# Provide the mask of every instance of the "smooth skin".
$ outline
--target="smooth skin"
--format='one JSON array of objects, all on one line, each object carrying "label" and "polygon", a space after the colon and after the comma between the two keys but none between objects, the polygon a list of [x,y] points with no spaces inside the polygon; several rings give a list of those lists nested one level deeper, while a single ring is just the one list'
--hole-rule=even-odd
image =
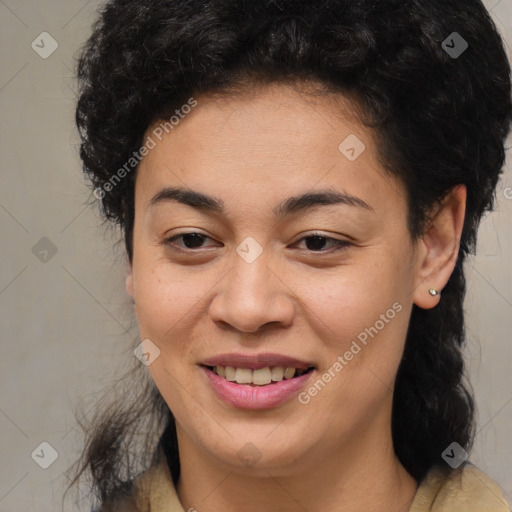
[{"label": "smooth skin", "polygon": [[[404,185],[382,168],[373,132],[361,124],[348,96],[313,95],[284,84],[256,87],[237,95],[195,97],[199,104],[147,154],[138,167],[135,196],[134,255],[126,282],[127,291],[134,299],[141,340],[149,339],[160,349],[160,356],[147,368],[176,419],[182,473],[176,489],[184,510],[264,512],[408,511],[418,486],[395,456],[391,436],[392,393],[413,303],[422,308],[434,308],[443,297],[429,295],[430,287],[442,291],[455,267],[464,218],[466,187],[455,187],[433,213],[422,238],[414,244],[406,225],[407,211]],[[308,361],[316,367],[310,386],[342,356],[361,332],[373,325],[396,302],[403,307],[306,406],[294,398],[279,407],[256,411],[235,408],[222,402],[213,392],[198,365],[206,359],[224,352],[280,353]],[[357,197],[371,208],[345,204],[319,206],[277,219],[271,209],[289,197],[328,188]],[[208,211],[167,199],[150,205],[151,199],[165,187],[182,187],[223,200],[224,213]],[[367,148],[352,162],[337,148],[349,134],[355,134]],[[248,236],[254,238],[264,251],[250,264],[235,251]],[[237,454],[249,442],[256,447],[259,460],[249,468]],[[190,232],[203,234],[205,239],[178,238],[166,243],[169,237]],[[304,237],[324,236],[323,245]],[[338,248],[332,239],[347,242]],[[150,136],[158,122],[147,128]]]}]

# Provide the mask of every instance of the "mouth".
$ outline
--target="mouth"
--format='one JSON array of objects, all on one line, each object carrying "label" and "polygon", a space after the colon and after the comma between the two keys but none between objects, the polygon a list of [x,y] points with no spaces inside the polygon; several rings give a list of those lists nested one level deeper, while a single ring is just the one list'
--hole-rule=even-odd
[{"label": "mouth", "polygon": [[238,359],[238,364],[247,366],[229,366],[219,365],[220,361],[205,362],[218,364],[200,364],[199,366],[205,378],[204,382],[224,404],[238,409],[255,410],[271,409],[283,405],[288,402],[309,384],[316,371],[316,367],[297,360],[293,364],[291,358],[281,358],[281,360],[298,366],[264,366],[261,359],[256,362],[245,362]]},{"label": "mouth", "polygon": [[306,368],[301,368],[277,366],[271,366],[255,369],[216,365],[212,366],[201,364],[207,370],[229,382],[254,387],[261,387],[266,386],[286,380],[291,380],[296,379],[315,370],[315,366],[310,366]]}]

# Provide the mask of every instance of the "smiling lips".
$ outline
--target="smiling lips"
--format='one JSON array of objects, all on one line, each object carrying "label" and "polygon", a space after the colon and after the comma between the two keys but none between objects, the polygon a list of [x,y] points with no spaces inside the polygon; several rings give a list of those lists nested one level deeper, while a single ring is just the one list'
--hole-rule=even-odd
[{"label": "smiling lips", "polygon": [[296,373],[298,377],[307,371],[305,370],[297,370],[292,367],[266,367],[253,370],[246,368],[237,368],[229,366],[225,367],[218,365],[210,368],[211,371],[224,378],[228,381],[235,382],[239,384],[260,385],[266,385],[272,382],[279,382],[285,379],[292,379]]},{"label": "smiling lips", "polygon": [[235,353],[220,355],[206,360],[201,364],[207,367],[213,372],[231,382],[235,382],[239,384],[262,385],[267,385],[273,382],[279,382],[285,379],[290,379],[305,373],[315,366],[301,360],[277,354],[269,354],[271,353],[252,355]]},{"label": "smiling lips", "polygon": [[253,409],[262,409],[274,407],[290,399],[305,383],[315,370],[315,366],[301,360],[277,354],[260,354],[256,355],[236,354],[224,354],[207,359],[200,364],[216,394],[225,402],[238,408]]},{"label": "smiling lips", "polygon": [[205,366],[230,366],[236,368],[248,369],[255,370],[267,367],[277,367],[292,368],[306,370],[311,367],[314,367],[314,364],[303,361],[299,359],[272,353],[253,354],[231,353],[226,354],[221,354],[204,360],[201,364]]}]

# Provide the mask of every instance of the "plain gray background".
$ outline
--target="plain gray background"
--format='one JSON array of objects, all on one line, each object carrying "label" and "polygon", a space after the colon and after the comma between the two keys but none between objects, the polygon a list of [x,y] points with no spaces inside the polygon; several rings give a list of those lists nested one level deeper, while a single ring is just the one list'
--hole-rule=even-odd
[{"label": "plain gray background", "polygon": [[[127,360],[138,342],[136,326],[125,291],[122,246],[116,245],[119,233],[103,231],[96,211],[85,205],[91,194],[82,177],[74,120],[73,56],[89,34],[99,1],[93,0],[0,0],[1,68],[0,72],[1,152],[0,225],[1,232],[0,315],[2,346],[0,381],[0,512],[62,511],[62,494],[67,481],[63,474],[79,455],[82,438],[72,412],[79,397],[89,397],[92,405],[96,393],[132,364]],[[512,502],[512,375],[510,333],[512,326],[512,194],[511,155],[508,151],[508,167],[498,189],[497,211],[487,216],[480,228],[477,256],[467,262],[468,290],[466,303],[468,340],[467,358],[478,407],[478,430],[475,449],[469,458],[503,487],[508,500]],[[512,43],[512,0],[489,0],[484,2],[491,13],[508,46]],[[58,457],[48,469],[41,468],[30,455],[45,441],[56,450]],[[45,60],[30,45],[43,32],[49,32],[59,47]],[[69,498],[64,505],[64,511],[89,510],[85,500],[79,508]],[[44,52],[52,48],[47,35]]]}]

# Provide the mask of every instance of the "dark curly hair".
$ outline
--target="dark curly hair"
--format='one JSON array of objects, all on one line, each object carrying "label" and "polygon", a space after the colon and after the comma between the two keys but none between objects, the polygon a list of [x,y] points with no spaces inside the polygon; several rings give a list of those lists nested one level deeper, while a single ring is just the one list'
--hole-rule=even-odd
[{"label": "dark curly hair", "polygon": [[[409,232],[414,240],[420,238],[431,211],[456,184],[467,186],[467,206],[457,263],[437,308],[426,310],[413,306],[403,357],[396,378],[392,416],[392,434],[396,453],[403,466],[419,482],[431,467],[445,465],[440,455],[454,440],[469,452],[474,440],[474,400],[466,381],[462,350],[465,338],[463,303],[466,288],[463,264],[468,253],[474,253],[478,225],[485,210],[493,210],[496,186],[505,160],[504,144],[512,119],[510,69],[499,33],[481,0],[113,0],[104,3],[89,39],[79,52],[77,71],[79,87],[76,121],[82,141],[80,152],[84,171],[99,195],[104,219],[121,227],[128,259],[131,263],[136,167],[114,183],[112,178],[141,146],[146,129],[157,120],[167,120],[193,96],[212,94],[234,94],[247,88],[273,83],[289,84],[316,83],[318,89],[350,96],[358,103],[361,121],[375,131],[383,166],[402,180],[407,191]],[[95,494],[104,504],[117,495],[128,494],[134,477],[156,461],[157,451],[163,449],[176,484],[180,470],[174,417],[137,360],[132,371],[146,382],[131,402],[117,396],[114,404],[98,412],[87,432],[87,440],[73,485],[86,469],[91,469]],[[452,53],[454,31],[469,44],[461,56]],[[141,431],[145,433],[145,450],[130,448]]]}]

